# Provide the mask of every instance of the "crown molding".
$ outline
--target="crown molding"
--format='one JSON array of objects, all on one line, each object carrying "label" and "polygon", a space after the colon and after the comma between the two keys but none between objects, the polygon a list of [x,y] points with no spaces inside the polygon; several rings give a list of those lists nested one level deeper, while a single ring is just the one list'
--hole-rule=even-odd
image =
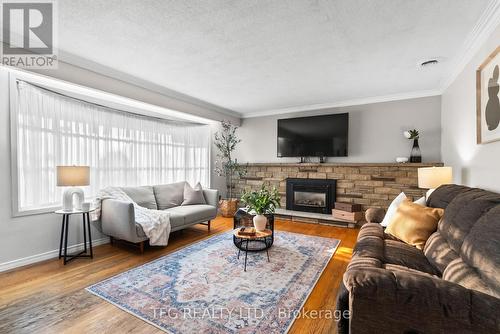
[{"label": "crown molding", "polygon": [[426,97],[441,95],[441,90],[424,90],[422,91],[408,92],[389,95],[361,98],[328,103],[304,105],[287,107],[283,108],[260,111],[243,114],[242,118],[250,118],[294,113],[306,111],[353,106],[402,100]]},{"label": "crown molding", "polygon": [[468,35],[465,41],[459,51],[453,59],[450,66],[450,71],[447,77],[442,80],[440,86],[441,92],[444,92],[453,82],[464,69],[481,47],[491,35],[500,23],[500,0],[491,0],[487,7],[472,30]]},{"label": "crown molding", "polygon": [[451,62],[449,74],[440,82],[438,89],[409,92],[391,95],[379,96],[348,100],[343,101],[319,104],[304,105],[252,112],[242,114],[242,118],[250,118],[301,112],[305,111],[352,106],[417,98],[441,95],[449,87],[491,35],[500,23],[500,0],[491,0],[487,7],[472,30]]},{"label": "crown molding", "polygon": [[324,103],[294,106],[246,113],[225,108],[167,88],[139,78],[129,75],[81,58],[75,55],[59,50],[60,55],[64,62],[85,69],[158,93],[171,98],[216,112],[220,114],[237,118],[250,118],[301,112],[311,110],[353,106],[367,104],[441,95],[453,82],[478,51],[500,23],[500,0],[491,0],[483,13],[450,63],[448,75],[441,81],[437,89],[401,93],[390,95],[378,96]]}]

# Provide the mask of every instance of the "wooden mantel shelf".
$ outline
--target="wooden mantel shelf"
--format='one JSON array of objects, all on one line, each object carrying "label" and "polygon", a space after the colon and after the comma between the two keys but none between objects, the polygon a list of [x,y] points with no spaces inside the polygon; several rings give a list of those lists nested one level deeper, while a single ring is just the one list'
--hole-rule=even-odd
[{"label": "wooden mantel shelf", "polygon": [[274,163],[239,163],[242,165],[255,166],[278,167],[337,167],[422,167],[443,166],[443,162],[435,162],[413,163],[355,163],[357,162],[349,163]]}]

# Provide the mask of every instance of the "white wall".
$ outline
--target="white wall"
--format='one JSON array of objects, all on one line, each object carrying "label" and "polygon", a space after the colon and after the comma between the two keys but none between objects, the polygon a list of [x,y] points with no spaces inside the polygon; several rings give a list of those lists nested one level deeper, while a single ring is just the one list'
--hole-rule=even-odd
[{"label": "white wall", "polygon": [[[11,184],[11,165],[9,103],[9,78],[7,69],[0,67],[0,189],[3,189],[0,193],[0,271],[39,260],[54,257],[59,246],[61,217],[51,214],[43,214],[18,217],[12,217],[11,202],[12,193]],[[56,78],[98,89],[109,86],[108,92],[127,97],[135,98],[147,103],[155,103],[160,106],[174,109],[178,107],[187,113],[213,120],[227,119],[238,124],[240,119],[210,110],[205,110],[199,106],[191,106],[185,102],[177,102],[158,93],[148,91],[115,79],[105,77],[93,72],[66,65],[57,71],[43,73]],[[81,216],[70,225],[70,233],[69,246],[79,243],[83,240]],[[224,190],[224,183],[212,173],[212,186]],[[92,229],[93,240],[108,241],[96,229]],[[219,128],[217,123],[211,122],[213,132]],[[215,157],[215,152],[212,152],[212,162]]]},{"label": "white wall", "polygon": [[238,148],[236,156],[239,162],[297,162],[299,158],[277,158],[277,119],[285,118],[349,112],[349,157],[328,158],[328,162],[394,162],[396,157],[409,157],[411,149],[412,142],[403,137],[403,130],[417,128],[421,133],[420,145],[424,162],[436,162],[441,161],[440,145],[441,138],[440,129],[440,114],[441,102],[439,96],[345,107],[310,111],[290,114],[243,119],[239,132],[242,142]]},{"label": "white wall", "polygon": [[442,155],[444,163],[453,167],[455,182],[471,186],[478,187],[500,192],[500,142],[477,145],[476,138],[476,71],[479,66],[499,44],[500,38],[500,25],[488,39],[451,85],[445,91],[442,96]]}]

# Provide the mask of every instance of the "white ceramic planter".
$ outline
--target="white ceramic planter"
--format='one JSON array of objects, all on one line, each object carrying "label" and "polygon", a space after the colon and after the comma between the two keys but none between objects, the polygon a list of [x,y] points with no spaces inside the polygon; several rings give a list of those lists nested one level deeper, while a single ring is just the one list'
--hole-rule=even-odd
[{"label": "white ceramic planter", "polygon": [[265,230],[267,222],[267,218],[263,215],[257,215],[253,217],[253,220],[254,226],[257,231],[261,231]]}]

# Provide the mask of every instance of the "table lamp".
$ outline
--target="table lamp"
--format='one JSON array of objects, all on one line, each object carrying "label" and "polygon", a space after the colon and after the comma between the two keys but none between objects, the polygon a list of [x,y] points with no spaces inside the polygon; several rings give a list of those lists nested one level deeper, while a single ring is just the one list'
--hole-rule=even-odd
[{"label": "table lamp", "polygon": [[418,187],[424,189],[429,189],[426,195],[427,199],[433,191],[441,185],[446,184],[452,183],[452,167],[426,167],[424,168],[418,168]]},{"label": "table lamp", "polygon": [[63,210],[65,211],[82,210],[82,205],[84,201],[84,193],[82,189],[77,186],[88,186],[90,177],[90,168],[87,166],[57,166],[57,186],[69,187],[64,191],[63,198]]}]

